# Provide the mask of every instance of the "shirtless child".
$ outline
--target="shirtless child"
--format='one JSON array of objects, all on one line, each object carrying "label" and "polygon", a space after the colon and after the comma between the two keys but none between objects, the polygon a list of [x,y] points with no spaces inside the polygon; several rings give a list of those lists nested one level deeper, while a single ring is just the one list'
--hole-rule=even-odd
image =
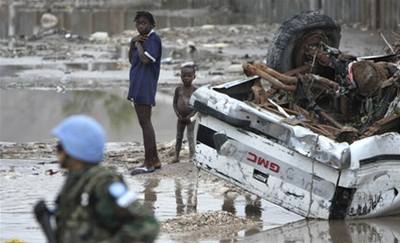
[{"label": "shirtless child", "polygon": [[179,162],[179,156],[182,144],[183,136],[185,128],[187,127],[187,138],[189,145],[190,158],[192,158],[194,154],[195,150],[194,135],[194,122],[191,121],[191,117],[196,113],[193,109],[189,104],[190,97],[196,89],[192,84],[192,83],[196,76],[195,73],[195,67],[192,65],[188,65],[181,68],[181,78],[183,85],[179,85],[175,90],[174,98],[173,103],[174,110],[178,118],[177,124],[176,145],[175,149],[176,155],[174,162]]}]

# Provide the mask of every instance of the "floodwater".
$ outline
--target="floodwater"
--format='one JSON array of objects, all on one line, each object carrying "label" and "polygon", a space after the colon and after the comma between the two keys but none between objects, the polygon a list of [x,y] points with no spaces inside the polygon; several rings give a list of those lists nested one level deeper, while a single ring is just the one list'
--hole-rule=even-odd
[{"label": "floodwater", "polygon": [[282,242],[287,243],[313,242],[322,243],[398,243],[400,239],[400,219],[397,217],[386,217],[388,218],[368,219],[363,220],[343,221],[309,220],[304,220],[300,221],[267,231],[261,232],[244,239],[248,242],[257,243],[278,243]]},{"label": "floodwater", "polygon": [[[138,179],[125,175],[126,180],[130,188],[139,194],[139,198],[143,200],[145,205],[153,209],[156,216],[161,221],[181,215],[191,213],[224,210],[242,217],[250,218],[262,222],[263,226],[250,232],[238,232],[238,234],[253,234],[262,230],[300,219],[300,217],[293,214],[256,197],[234,196],[221,196],[209,185],[213,183],[199,183],[196,194],[195,180],[191,178],[187,180],[150,178],[151,179]],[[0,240],[13,239],[19,239],[29,242],[45,242],[42,233],[32,214],[32,208],[35,202],[41,198],[45,199],[50,207],[54,206],[51,202],[55,200],[56,193],[60,190],[64,177],[56,164],[48,162],[27,160],[12,160],[0,159],[0,179],[1,185],[0,190],[1,206],[0,229]],[[162,233],[159,242],[169,242],[168,235]],[[50,175],[50,170],[57,173]]]},{"label": "floodwater", "polygon": [[[146,179],[137,179],[125,175],[128,184],[131,189],[139,194],[139,198],[143,200],[144,204],[153,209],[156,216],[161,221],[181,215],[195,212],[199,213],[218,210],[225,210],[238,216],[253,219],[260,222],[262,226],[240,231],[233,238],[248,242],[295,243],[299,242],[348,243],[398,243],[400,239],[400,219],[396,217],[349,221],[303,220],[298,216],[258,198],[251,196],[220,194],[211,186],[212,182],[199,183],[197,190],[193,179],[182,180],[152,178]],[[43,161],[13,160],[1,159],[0,164],[0,192],[1,204],[0,231],[0,242],[9,239],[19,239],[28,242],[44,242],[44,237],[32,214],[33,203],[44,197],[50,207],[65,178],[59,170],[58,165]],[[181,241],[169,238],[168,234],[162,233],[157,241],[161,243]],[[196,242],[231,242],[235,239],[209,239],[205,240],[190,239]],[[49,170],[57,173],[50,175]]]},{"label": "floodwater", "polygon": [[[51,138],[51,129],[64,118],[72,114],[84,113],[91,116],[98,120],[105,127],[109,141],[127,142],[142,141],[142,133],[134,110],[130,102],[126,99],[127,93],[127,89],[114,89],[106,90],[82,91],[76,90],[63,93],[59,93],[54,90],[21,90],[17,89],[7,90],[0,89],[0,108],[1,112],[0,121],[0,141],[19,142],[45,141]],[[153,109],[152,118],[158,142],[167,142],[173,140],[175,136],[176,127],[175,122],[176,118],[172,106],[172,96],[159,92],[156,94],[156,105]]]},{"label": "floodwater", "polygon": [[[205,242],[232,242],[238,239],[246,242],[297,243],[303,242],[344,243],[400,243],[400,218],[396,217],[350,221],[334,221],[304,220],[300,217],[260,199],[252,196],[221,194],[213,183],[200,183],[197,188],[192,179],[176,179],[161,178],[139,179],[127,176],[127,182],[132,190],[136,191],[147,206],[152,207],[157,218],[163,220],[194,212],[202,213],[207,211],[224,210],[241,217],[250,218],[260,222],[260,227],[237,232],[236,238],[199,240],[194,239],[190,241]],[[106,129],[109,141],[124,142],[142,141],[142,136],[135,112],[126,98],[127,89],[116,89],[85,91],[74,90],[58,92],[54,90],[0,90],[0,141],[20,142],[45,141],[51,139],[50,129],[64,118],[72,114],[83,113],[95,117]],[[44,237],[31,212],[33,204],[40,198],[44,198],[50,206],[64,179],[62,171],[50,176],[48,170],[59,171],[58,165],[40,161],[10,160],[0,159],[0,242],[14,238],[30,242],[45,242]],[[96,31],[105,31],[112,35],[134,27],[132,21],[139,7],[118,7],[98,9],[73,8],[57,9],[52,12],[59,18],[58,26],[85,37]],[[257,23],[256,16],[246,19],[231,14],[211,13],[205,8],[192,9],[187,5],[184,10],[175,11],[167,10],[153,10],[157,23],[157,28],[201,25],[208,24]],[[0,16],[4,17],[0,27],[0,38],[6,37],[11,26],[16,35],[29,36],[38,32],[40,27],[40,17],[46,10],[15,8],[15,23],[8,23],[10,17],[8,5],[0,5]],[[157,104],[153,111],[153,122],[156,132],[157,140],[161,142],[170,141],[175,138],[175,117],[172,107],[172,96],[158,92],[156,99]],[[342,44],[343,50],[358,55],[370,55],[379,53],[383,44],[378,45],[380,39],[365,32],[346,30],[353,35],[343,35]],[[115,70],[116,62],[84,63],[62,63],[64,70]],[[1,76],[12,76],[27,68],[21,65],[9,65],[0,69]],[[180,242],[171,238],[166,234],[161,234],[158,242]],[[173,1],[180,8],[183,1]],[[49,69],[53,69],[53,64],[47,64]],[[195,4],[199,1],[184,1]],[[209,3],[214,1],[202,1]]]}]

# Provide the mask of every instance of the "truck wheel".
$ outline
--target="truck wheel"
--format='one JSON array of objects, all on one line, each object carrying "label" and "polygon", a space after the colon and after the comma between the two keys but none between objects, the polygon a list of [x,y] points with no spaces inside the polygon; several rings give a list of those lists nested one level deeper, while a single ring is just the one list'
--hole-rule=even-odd
[{"label": "truck wheel", "polygon": [[309,55],[306,55],[307,50],[318,44],[322,41],[326,44],[332,47],[338,48],[341,36],[340,34],[341,28],[333,19],[328,16],[315,11],[305,11],[285,21],[274,35],[272,42],[268,50],[266,62],[268,66],[280,72],[285,72],[301,66],[308,62],[312,61]]}]

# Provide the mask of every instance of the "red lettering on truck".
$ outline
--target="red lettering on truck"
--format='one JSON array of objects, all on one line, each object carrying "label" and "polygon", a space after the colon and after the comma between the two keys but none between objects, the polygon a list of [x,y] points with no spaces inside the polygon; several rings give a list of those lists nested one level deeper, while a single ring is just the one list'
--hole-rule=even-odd
[{"label": "red lettering on truck", "polygon": [[248,152],[247,156],[247,160],[253,163],[257,164],[266,168],[276,173],[278,173],[280,169],[280,167],[279,165],[264,158],[254,153],[250,152]]}]

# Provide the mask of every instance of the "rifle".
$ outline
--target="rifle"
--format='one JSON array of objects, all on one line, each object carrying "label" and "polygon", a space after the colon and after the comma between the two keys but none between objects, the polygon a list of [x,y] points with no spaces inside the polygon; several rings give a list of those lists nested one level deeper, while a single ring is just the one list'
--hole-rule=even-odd
[{"label": "rifle", "polygon": [[56,240],[55,233],[51,226],[50,222],[50,218],[52,214],[48,208],[43,200],[40,200],[34,207],[34,213],[38,222],[40,225],[47,239],[48,243],[54,243],[58,242]]}]

